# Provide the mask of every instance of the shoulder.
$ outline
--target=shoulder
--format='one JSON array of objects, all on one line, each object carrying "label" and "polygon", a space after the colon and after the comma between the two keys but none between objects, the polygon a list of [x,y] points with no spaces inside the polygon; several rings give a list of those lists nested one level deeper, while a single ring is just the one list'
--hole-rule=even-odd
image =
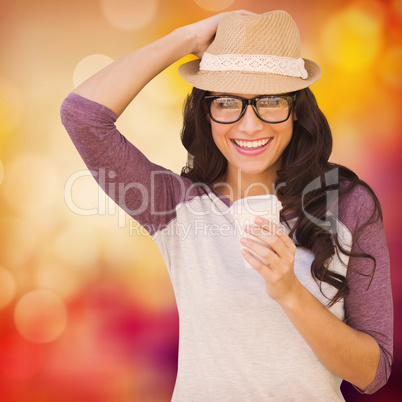
[{"label": "shoulder", "polygon": [[339,220],[353,233],[362,226],[382,220],[381,208],[378,200],[373,190],[365,183],[363,181],[355,182],[344,180],[339,185],[339,194],[338,199],[337,212]]}]

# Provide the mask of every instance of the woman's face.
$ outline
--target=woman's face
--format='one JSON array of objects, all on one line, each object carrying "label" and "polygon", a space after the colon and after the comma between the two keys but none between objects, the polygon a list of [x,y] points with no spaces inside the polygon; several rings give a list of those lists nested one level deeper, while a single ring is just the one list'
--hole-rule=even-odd
[{"label": "woman's face", "polygon": [[[293,130],[293,112],[285,122],[274,124],[267,123],[259,119],[255,113],[251,105],[248,105],[244,115],[239,121],[231,124],[224,124],[218,123],[209,118],[211,125],[213,139],[216,145],[228,162],[227,175],[237,174],[239,169],[243,175],[252,176],[259,180],[265,177],[269,178],[276,177],[276,171],[280,169],[281,165],[282,153],[289,143],[291,139]],[[250,99],[259,95],[237,95]],[[210,95],[223,95],[220,93],[213,93]]]}]

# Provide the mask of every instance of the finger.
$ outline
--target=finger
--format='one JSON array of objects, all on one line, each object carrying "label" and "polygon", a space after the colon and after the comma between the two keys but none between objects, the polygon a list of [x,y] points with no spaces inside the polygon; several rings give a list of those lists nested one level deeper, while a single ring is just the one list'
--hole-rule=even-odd
[{"label": "finger", "polygon": [[271,267],[264,264],[252,254],[249,250],[245,249],[242,249],[242,252],[243,256],[253,269],[260,273],[266,282],[270,280],[272,278],[273,272]]},{"label": "finger", "polygon": [[285,230],[283,226],[281,225],[277,225],[271,220],[260,217],[256,217],[258,218],[255,218],[255,223],[261,227],[261,228],[270,233],[279,236],[280,239],[284,242],[286,246],[292,250],[294,250],[296,247],[292,239],[287,235]]},{"label": "finger", "polygon": [[251,250],[260,257],[262,257],[264,261],[266,261],[269,266],[278,268],[284,264],[281,259],[274,250],[257,242],[252,239],[243,236],[240,240],[241,244]]},{"label": "finger", "polygon": [[289,253],[289,249],[286,245],[284,241],[278,236],[264,230],[259,226],[253,225],[255,226],[247,227],[245,228],[245,232],[250,235],[262,242],[264,248],[270,247],[274,252],[280,256],[285,256]]},{"label": "finger", "polygon": [[[256,235],[250,232],[251,235],[256,238],[255,243],[261,247],[254,246],[253,250],[255,249],[258,254],[262,253],[261,256],[265,259],[264,254],[268,254],[267,249],[271,251],[276,254],[281,261],[281,264],[277,263],[277,268],[279,269],[286,266],[293,266],[295,258],[295,251],[296,247],[292,242],[293,248],[290,248],[286,246],[282,238],[276,235],[268,234],[267,233],[263,234]],[[241,241],[244,246],[247,242],[247,247],[249,247],[247,240],[253,241],[254,240],[243,236]],[[259,242],[263,243],[262,246]]]}]

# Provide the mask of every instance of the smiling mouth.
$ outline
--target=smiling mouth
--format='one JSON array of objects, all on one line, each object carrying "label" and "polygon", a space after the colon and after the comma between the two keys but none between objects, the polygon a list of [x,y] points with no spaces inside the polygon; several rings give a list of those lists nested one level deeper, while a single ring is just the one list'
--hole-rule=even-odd
[{"label": "smiling mouth", "polygon": [[261,148],[267,145],[272,139],[272,137],[270,138],[253,141],[245,141],[232,139],[233,142],[239,147],[243,149],[249,150]]}]

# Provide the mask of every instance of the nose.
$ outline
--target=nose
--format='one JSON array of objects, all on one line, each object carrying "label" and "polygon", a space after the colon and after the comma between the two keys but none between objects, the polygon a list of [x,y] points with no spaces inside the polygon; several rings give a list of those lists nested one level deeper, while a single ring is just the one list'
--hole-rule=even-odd
[{"label": "nose", "polygon": [[250,105],[248,105],[244,114],[238,123],[238,127],[237,128],[244,133],[251,136],[255,134],[257,132],[263,129],[264,125],[263,123],[258,117],[255,113],[253,107]]}]

